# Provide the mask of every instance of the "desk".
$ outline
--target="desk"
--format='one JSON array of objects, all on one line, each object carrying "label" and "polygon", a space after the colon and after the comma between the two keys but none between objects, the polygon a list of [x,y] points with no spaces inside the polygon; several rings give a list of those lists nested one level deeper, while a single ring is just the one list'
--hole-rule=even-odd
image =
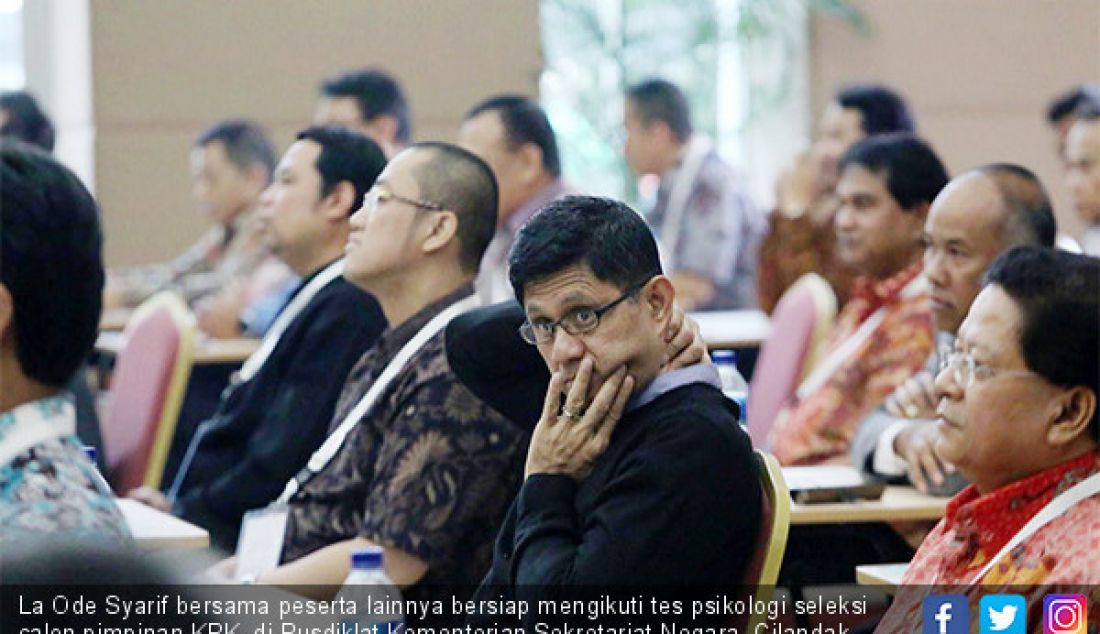
[{"label": "desk", "polygon": [[881,498],[877,500],[863,500],[851,502],[812,504],[791,503],[791,523],[795,525],[895,521],[936,520],[944,516],[949,498],[927,495],[910,486],[887,486]]},{"label": "desk", "polygon": [[771,332],[770,320],[764,312],[757,310],[732,310],[730,311],[709,311],[693,312],[689,314],[699,324],[701,336],[710,349],[751,348],[759,347]]},{"label": "desk", "polygon": [[[219,339],[204,337],[200,337],[195,348],[193,361],[194,365],[211,365],[218,364],[239,365],[246,359],[258,348],[260,343],[259,339],[249,338]],[[95,351],[102,355],[116,357],[126,340],[122,332],[100,332],[95,345]]]},{"label": "desk", "polygon": [[118,498],[116,501],[137,544],[144,549],[201,549],[209,546],[209,535],[206,530],[176,517],[130,499]]},{"label": "desk", "polygon": [[870,564],[856,566],[856,579],[859,584],[879,587],[889,594],[895,594],[909,563],[889,563],[887,564]]},{"label": "desk", "polygon": [[99,331],[120,331],[125,329],[130,317],[133,313],[133,309],[120,307],[104,310],[101,315],[99,326]]}]

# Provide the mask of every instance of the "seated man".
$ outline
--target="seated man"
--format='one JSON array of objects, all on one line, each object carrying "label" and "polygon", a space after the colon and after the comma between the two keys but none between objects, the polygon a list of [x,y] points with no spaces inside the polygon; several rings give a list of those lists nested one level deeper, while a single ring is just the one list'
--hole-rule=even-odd
[{"label": "seated man", "polygon": [[[353,218],[346,250],[345,278],[376,296],[391,327],[361,359],[346,381],[329,437],[279,499],[287,503],[285,532],[276,546],[280,567],[259,573],[257,582],[286,586],[313,584],[319,596],[336,589],[349,572],[352,550],[375,544],[384,548],[386,572],[403,590],[406,599],[424,599],[440,584],[474,584],[489,566],[492,539],[520,478],[523,453],[528,434],[483,403],[457,379],[445,356],[445,326],[451,318],[476,305],[472,283],[485,248],[494,233],[498,191],[490,169],[476,156],[449,144],[425,143],[411,146],[391,160]],[[243,540],[237,553],[245,554],[252,545]],[[228,571],[233,559],[219,570]]]},{"label": "seated man", "polygon": [[[979,290],[982,275],[996,256],[1011,247],[1025,245],[1053,247],[1057,225],[1046,193],[1037,178],[1027,169],[1011,164],[989,164],[970,171],[952,180],[933,201],[924,230],[924,274],[931,286],[932,312],[941,347],[951,347],[957,330]],[[853,439],[851,453],[856,467],[878,477],[907,479],[921,490],[955,494],[965,483],[960,476],[949,477],[955,469],[935,453],[939,427],[933,424],[937,400],[931,383],[940,366],[940,350],[930,355],[923,369],[900,386],[881,406],[863,420]]]},{"label": "seated man", "polygon": [[716,370],[709,363],[658,374],[667,356],[665,334],[673,312],[674,287],[662,273],[655,242],[644,220],[624,204],[607,199],[573,196],[551,203],[522,229],[510,256],[510,280],[527,317],[519,332],[539,352],[551,374],[543,408],[528,449],[523,484],[497,539],[492,567],[476,597],[515,596],[524,587],[541,587],[551,592],[586,585],[668,584],[711,585],[741,583],[759,531],[761,490],[748,437],[737,427],[735,405],[721,394]]},{"label": "seated man", "polygon": [[[271,257],[263,242],[255,215],[259,196],[268,184],[275,161],[274,151],[264,131],[254,123],[242,120],[231,120],[214,124],[199,136],[191,152],[193,191],[201,210],[215,223],[191,248],[170,262],[112,272],[108,280],[106,299],[109,305],[136,306],[159,290],[170,289],[179,293],[197,312],[200,327],[213,336],[240,336],[242,318],[251,304],[278,290],[291,275],[283,264]],[[262,334],[269,322],[243,324],[255,334]]]},{"label": "seated man", "polygon": [[201,424],[192,440],[167,496],[142,487],[130,495],[209,529],[214,546],[232,551],[236,544],[244,512],[270,504],[326,437],[341,386],[355,362],[374,344],[386,323],[376,300],[342,278],[344,249],[350,230],[350,217],[387,162],[376,143],[354,130],[331,127],[306,129],[299,134],[276,168],[274,181],[260,198],[259,221],[266,244],[303,280],[258,349],[243,366],[234,383],[223,393],[215,415]]},{"label": "seated man", "polygon": [[861,275],[852,286],[852,298],[840,313],[821,360],[797,390],[791,402],[778,414],[769,434],[768,445],[783,465],[810,464],[845,458],[857,424],[921,366],[934,347],[927,282],[921,277],[922,230],[930,204],[948,180],[943,166],[927,143],[909,134],[880,135],[855,145],[841,160],[841,179],[837,188],[842,204],[836,215],[837,246],[842,260]]},{"label": "seated man", "polygon": [[1065,157],[1066,168],[1065,183],[1070,192],[1073,205],[1078,216],[1086,226],[1081,242],[1084,253],[1100,257],[1100,101],[1083,104],[1077,115],[1077,119],[1070,129],[1066,138]]},{"label": "seated man", "polygon": [[496,233],[482,261],[475,287],[483,302],[487,304],[513,299],[512,290],[508,282],[507,255],[520,228],[546,204],[569,193],[571,188],[562,180],[559,152],[555,134],[544,111],[536,102],[522,96],[502,95],[480,102],[467,113],[459,132],[459,145],[479,156],[491,167],[501,190]]},{"label": "seated man", "polygon": [[1100,466],[1097,399],[1100,389],[1100,259],[1042,248],[1018,247],[997,258],[986,275],[986,283],[962,325],[946,367],[936,378],[941,434],[938,451],[974,483],[950,500],[946,515],[923,542],[902,579],[903,589],[876,632],[905,633],[921,630],[923,596],[947,587],[966,593],[976,615],[980,593],[1026,593],[1028,624],[1040,622],[1044,594],[1056,587],[1072,586],[1075,593],[1100,584],[1100,552],[1093,541],[1100,518]]},{"label": "seated man", "polygon": [[826,277],[836,293],[839,307],[846,303],[853,273],[835,255],[835,214],[840,204],[835,191],[839,175],[838,162],[852,145],[871,136],[899,132],[915,133],[915,121],[905,101],[887,86],[873,85],[848,85],[840,89],[822,113],[817,136],[811,148],[797,157],[793,165],[779,177],[776,189],[776,208],[768,215],[768,228],[760,248],[757,281],[758,300],[762,309],[770,313],[784,292],[804,274],[814,272]]},{"label": "seated man", "polygon": [[408,145],[411,139],[410,111],[401,86],[390,74],[376,67],[357,70],[351,70],[323,82],[313,120],[316,125],[338,125],[358,130],[377,143],[389,159]]},{"label": "seated man", "polygon": [[102,535],[128,544],[131,535],[108,490],[99,488],[100,479],[77,438],[74,406],[64,387],[92,349],[97,333],[104,277],[101,254],[102,237],[96,203],[74,174],[45,154],[24,144],[0,142],[0,208],[4,217],[0,234],[0,467],[0,551],[45,533],[66,533],[66,540],[82,534]]},{"label": "seated man", "polygon": [[647,217],[662,247],[662,257],[676,290],[678,300],[687,310],[706,309],[750,308],[756,305],[754,287],[758,245],[766,226],[765,216],[750,200],[733,169],[720,156],[709,139],[693,131],[690,108],[685,96],[677,86],[661,79],[650,79],[627,89],[624,113],[625,140],[624,153],[627,162],[637,175],[653,174],[661,178],[656,201]]}]

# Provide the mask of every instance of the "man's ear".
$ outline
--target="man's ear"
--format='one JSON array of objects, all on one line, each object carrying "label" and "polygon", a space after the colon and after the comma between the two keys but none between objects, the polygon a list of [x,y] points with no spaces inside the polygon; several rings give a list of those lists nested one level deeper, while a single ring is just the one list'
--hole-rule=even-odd
[{"label": "man's ear", "polygon": [[270,173],[265,165],[258,163],[252,163],[245,171],[245,177],[249,187],[254,192],[254,196],[257,197],[265,190],[270,182]]},{"label": "man's ear", "polygon": [[14,306],[11,294],[8,288],[4,284],[0,283],[0,340],[6,340],[10,335],[14,312]]},{"label": "man's ear", "polygon": [[534,182],[543,169],[543,154],[541,149],[535,143],[525,143],[519,149],[516,154],[520,169],[520,173],[524,183],[530,184]]},{"label": "man's ear", "polygon": [[426,216],[421,223],[428,228],[421,234],[425,236],[421,244],[422,249],[424,253],[432,253],[443,249],[452,243],[457,241],[458,219],[455,213],[448,210],[437,212],[422,212]]},{"label": "man's ear", "polygon": [[388,114],[380,114],[363,123],[362,128],[367,135],[380,140],[379,145],[396,145],[397,141],[396,138],[399,125],[396,117]]},{"label": "man's ear", "polygon": [[1075,441],[1083,434],[1088,435],[1092,433],[1090,426],[1096,412],[1097,404],[1097,396],[1094,391],[1084,386],[1075,386],[1064,391],[1050,406],[1055,409],[1052,414],[1052,421],[1047,433],[1047,441],[1053,445],[1063,445]]},{"label": "man's ear", "polygon": [[348,181],[338,181],[323,201],[322,208],[326,218],[332,221],[345,222],[361,205],[361,201],[357,200],[355,187]]},{"label": "man's ear", "polygon": [[647,282],[640,292],[640,300],[646,313],[653,318],[658,325],[663,329],[671,318],[673,305],[675,298],[675,290],[670,280],[663,275],[657,275]]}]

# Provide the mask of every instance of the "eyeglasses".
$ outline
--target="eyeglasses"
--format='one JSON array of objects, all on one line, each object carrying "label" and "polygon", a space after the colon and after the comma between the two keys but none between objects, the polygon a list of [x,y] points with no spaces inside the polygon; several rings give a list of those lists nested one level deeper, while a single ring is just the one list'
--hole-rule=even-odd
[{"label": "eyeglasses", "polygon": [[953,377],[957,384],[968,388],[976,381],[986,380],[994,376],[1017,376],[1034,375],[1035,373],[1029,370],[997,368],[977,362],[970,353],[955,351],[949,351],[945,354],[940,354],[941,362],[940,367],[941,371],[950,368],[953,373]]},{"label": "eyeglasses", "polygon": [[573,311],[556,321],[538,320],[534,322],[526,321],[519,327],[519,333],[526,342],[532,345],[544,344],[553,342],[556,330],[559,326],[569,334],[575,336],[584,334],[594,331],[599,325],[602,317],[618,305],[638,292],[645,284],[644,282],[631,287],[619,297],[611,302],[596,308],[580,308]]},{"label": "eyeglasses", "polygon": [[390,200],[395,200],[419,208],[432,211],[444,211],[445,207],[437,203],[406,197],[394,193],[376,186],[366,193],[363,200],[363,209],[368,213],[373,214],[377,209],[380,203]]}]

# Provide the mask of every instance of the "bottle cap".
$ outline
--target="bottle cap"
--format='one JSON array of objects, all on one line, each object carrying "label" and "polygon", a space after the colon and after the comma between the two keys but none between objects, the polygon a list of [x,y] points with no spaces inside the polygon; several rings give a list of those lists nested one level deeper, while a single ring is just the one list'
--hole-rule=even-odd
[{"label": "bottle cap", "polygon": [[97,458],[97,450],[95,446],[92,446],[83,446],[83,451],[86,456],[91,462],[95,463]]},{"label": "bottle cap", "polygon": [[715,350],[710,353],[712,361],[716,364],[736,364],[736,351],[732,350]]},{"label": "bottle cap", "polygon": [[383,562],[383,551],[381,547],[374,546],[360,549],[353,551],[351,559],[353,568],[364,569],[378,569],[382,568]]}]

